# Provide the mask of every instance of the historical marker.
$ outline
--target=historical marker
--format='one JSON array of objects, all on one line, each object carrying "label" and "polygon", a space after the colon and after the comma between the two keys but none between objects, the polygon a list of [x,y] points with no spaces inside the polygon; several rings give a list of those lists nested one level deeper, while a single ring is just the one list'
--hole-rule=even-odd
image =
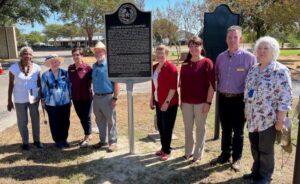
[{"label": "historical marker", "polygon": [[128,3],[123,3],[114,14],[105,15],[106,40],[107,50],[108,72],[108,77],[112,80],[122,82],[126,82],[126,80],[130,79],[138,81],[143,81],[150,80],[152,71],[152,63],[151,58],[152,54],[151,27],[151,12],[143,12],[136,8],[134,4]]}]

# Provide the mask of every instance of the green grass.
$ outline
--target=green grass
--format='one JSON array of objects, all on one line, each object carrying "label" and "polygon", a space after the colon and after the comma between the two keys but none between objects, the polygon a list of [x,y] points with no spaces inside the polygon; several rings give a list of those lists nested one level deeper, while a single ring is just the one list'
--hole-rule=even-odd
[{"label": "green grass", "polygon": [[300,49],[296,49],[298,50],[281,50],[280,52],[280,56],[291,56],[300,54]]}]

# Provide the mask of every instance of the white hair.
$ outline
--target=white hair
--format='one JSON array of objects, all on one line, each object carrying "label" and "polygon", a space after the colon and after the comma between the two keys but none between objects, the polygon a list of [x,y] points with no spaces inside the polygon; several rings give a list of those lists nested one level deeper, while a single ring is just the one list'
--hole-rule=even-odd
[{"label": "white hair", "polygon": [[278,41],[274,38],[269,36],[265,36],[260,38],[256,41],[254,48],[254,52],[256,56],[257,54],[257,50],[259,46],[261,43],[265,43],[269,45],[271,47],[272,51],[272,60],[276,60],[279,56],[280,52],[280,47]]},{"label": "white hair", "polygon": [[21,48],[20,51],[20,56],[22,56],[25,51],[31,52],[33,55],[33,49],[32,48],[28,46],[25,46]]}]

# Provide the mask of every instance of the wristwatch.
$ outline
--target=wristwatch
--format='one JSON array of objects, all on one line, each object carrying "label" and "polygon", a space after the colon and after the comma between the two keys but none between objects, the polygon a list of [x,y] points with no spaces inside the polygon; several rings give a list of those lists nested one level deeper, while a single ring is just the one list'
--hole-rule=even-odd
[{"label": "wristwatch", "polygon": [[119,99],[116,97],[111,98],[116,101]]}]

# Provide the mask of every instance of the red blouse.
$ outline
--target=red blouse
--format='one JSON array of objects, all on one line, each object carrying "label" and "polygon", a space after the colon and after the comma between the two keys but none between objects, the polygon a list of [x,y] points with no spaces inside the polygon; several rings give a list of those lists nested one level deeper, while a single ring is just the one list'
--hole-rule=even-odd
[{"label": "red blouse", "polygon": [[[157,90],[158,102],[159,106],[161,107],[165,101],[168,95],[169,91],[169,90],[174,89],[175,91],[175,93],[169,104],[169,106],[177,105],[178,103],[177,81],[178,74],[177,71],[176,66],[168,61],[166,61],[160,71],[158,77],[158,87],[156,90],[152,79],[152,94],[154,98],[154,91]],[[158,65],[158,63],[153,66],[153,72],[155,71]]]},{"label": "red blouse", "polygon": [[196,62],[192,62],[192,61],[182,63],[182,65],[180,73],[180,83],[181,101],[184,103],[196,104],[200,104],[206,102],[207,98],[208,90],[211,83],[213,87],[215,90],[215,75],[214,71],[213,62],[208,58],[204,58]]}]

